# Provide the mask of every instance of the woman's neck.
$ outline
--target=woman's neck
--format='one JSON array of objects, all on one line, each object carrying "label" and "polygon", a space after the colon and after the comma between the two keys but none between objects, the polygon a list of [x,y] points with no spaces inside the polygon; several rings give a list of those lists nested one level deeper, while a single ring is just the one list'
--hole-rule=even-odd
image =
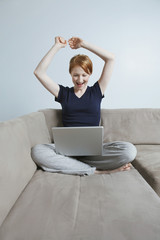
[{"label": "woman's neck", "polygon": [[82,89],[78,89],[74,87],[74,93],[78,96],[82,96],[85,92],[87,90],[87,86],[86,86]]}]

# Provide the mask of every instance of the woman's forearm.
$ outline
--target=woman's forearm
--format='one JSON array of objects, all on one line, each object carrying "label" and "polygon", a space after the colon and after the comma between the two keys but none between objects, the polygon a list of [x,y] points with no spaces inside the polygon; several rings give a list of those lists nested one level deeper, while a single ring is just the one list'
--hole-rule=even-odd
[{"label": "woman's forearm", "polygon": [[108,51],[98,47],[83,40],[82,45],[81,43],[81,47],[82,47],[94,53],[105,61],[105,62],[109,60],[114,60],[115,56],[113,53],[109,52]]},{"label": "woman's forearm", "polygon": [[42,59],[38,65],[37,66],[34,72],[35,73],[42,73],[46,72],[46,71],[54,56],[58,51],[61,47],[57,44],[55,43],[47,53]]}]

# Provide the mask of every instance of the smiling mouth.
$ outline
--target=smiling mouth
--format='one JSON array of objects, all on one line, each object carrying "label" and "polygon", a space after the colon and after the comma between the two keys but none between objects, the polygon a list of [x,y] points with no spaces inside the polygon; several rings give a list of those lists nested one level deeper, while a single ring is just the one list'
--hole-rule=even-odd
[{"label": "smiling mouth", "polygon": [[81,83],[75,83],[79,86],[82,86],[84,83],[85,82]]}]

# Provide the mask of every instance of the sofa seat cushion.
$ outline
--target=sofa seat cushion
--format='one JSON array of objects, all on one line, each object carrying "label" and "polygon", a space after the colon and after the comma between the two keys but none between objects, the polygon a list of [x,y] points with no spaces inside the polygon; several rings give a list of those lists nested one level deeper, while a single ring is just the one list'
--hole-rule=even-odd
[{"label": "sofa seat cushion", "polygon": [[60,240],[81,240],[79,239],[95,240],[99,239],[104,240],[108,239],[117,240],[131,239],[142,240],[142,239],[149,240],[153,239],[158,240],[160,235],[160,198],[141,176],[136,169],[132,168],[130,171],[120,172],[109,174],[85,176],[85,177],[55,173],[43,172],[42,170],[38,170],[14,206],[1,228],[0,235],[0,240],[15,240],[19,239],[28,240],[49,240],[53,239]]},{"label": "sofa seat cushion", "polygon": [[134,166],[157,193],[160,197],[160,145],[136,145],[137,150],[137,154],[136,158],[132,163]]}]

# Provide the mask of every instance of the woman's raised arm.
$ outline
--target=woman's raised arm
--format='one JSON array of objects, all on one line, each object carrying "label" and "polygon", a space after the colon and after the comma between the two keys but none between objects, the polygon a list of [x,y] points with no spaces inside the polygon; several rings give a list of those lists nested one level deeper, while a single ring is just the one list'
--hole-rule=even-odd
[{"label": "woman's raised arm", "polygon": [[109,52],[108,51],[98,47],[85,41],[81,39],[76,37],[71,37],[73,38],[69,39],[69,44],[72,49],[76,49],[82,47],[94,53],[98,56],[105,61],[104,67],[103,68],[102,73],[98,81],[102,92],[103,95],[105,91],[109,81],[110,80],[113,69],[114,64],[115,60],[115,56],[113,53]]},{"label": "woman's raised arm", "polygon": [[48,91],[52,93],[55,97],[58,97],[59,89],[59,85],[55,82],[48,76],[46,72],[48,67],[52,60],[54,56],[60,49],[65,47],[67,45],[67,41],[64,38],[60,37],[55,37],[55,43],[52,47],[42,59],[34,71],[34,74],[37,78]]}]

